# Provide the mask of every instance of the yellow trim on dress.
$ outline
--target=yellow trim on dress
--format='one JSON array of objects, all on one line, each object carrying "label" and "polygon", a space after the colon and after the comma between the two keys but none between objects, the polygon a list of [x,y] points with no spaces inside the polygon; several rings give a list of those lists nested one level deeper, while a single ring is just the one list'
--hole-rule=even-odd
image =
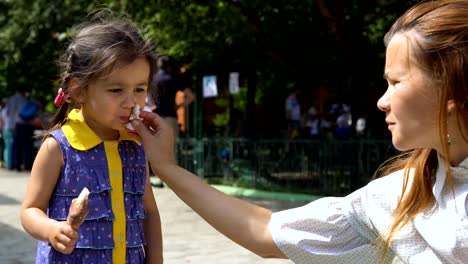
[{"label": "yellow trim on dress", "polygon": [[[74,149],[82,151],[88,150],[94,147],[103,142],[103,141],[85,122],[81,114],[79,109],[73,109],[68,115],[67,119],[65,123],[61,128],[70,144]],[[119,130],[120,136],[118,141],[128,140],[133,141],[139,145],[142,145],[138,140],[130,136],[126,130]]]},{"label": "yellow trim on dress", "polygon": [[[126,219],[124,199],[123,184],[122,165],[118,149],[118,142],[112,141],[105,141],[104,146],[108,163],[110,184],[112,188],[111,194],[112,208],[115,218],[113,225],[113,237],[115,246],[112,255],[113,263],[125,263],[126,255]],[[123,190],[121,191],[114,191],[116,190]]]}]

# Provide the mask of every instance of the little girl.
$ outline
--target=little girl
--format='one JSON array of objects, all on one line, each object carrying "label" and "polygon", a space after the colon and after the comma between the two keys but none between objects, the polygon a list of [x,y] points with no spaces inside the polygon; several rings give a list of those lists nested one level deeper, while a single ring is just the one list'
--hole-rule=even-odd
[{"label": "little girl", "polygon": [[[21,211],[21,221],[26,231],[39,242],[36,259],[37,263],[162,263],[162,242],[160,217],[149,180],[149,169],[141,142],[130,136],[126,129],[132,110],[136,105],[144,107],[155,65],[154,46],[144,40],[137,28],[128,19],[99,17],[94,22],[86,23],[79,27],[67,50],[60,60],[63,71],[61,87],[55,101],[59,109],[35,159]],[[85,187],[91,191],[88,198],[89,212],[83,224],[76,230],[66,221],[71,203]]]}]

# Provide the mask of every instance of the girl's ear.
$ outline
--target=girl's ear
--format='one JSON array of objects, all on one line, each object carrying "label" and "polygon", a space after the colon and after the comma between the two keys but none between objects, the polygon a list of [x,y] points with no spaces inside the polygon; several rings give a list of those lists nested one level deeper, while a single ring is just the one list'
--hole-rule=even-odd
[{"label": "girl's ear", "polygon": [[69,103],[74,100],[75,101],[80,103],[81,104],[84,100],[84,92],[82,88],[79,84],[79,80],[75,78],[72,78],[69,82],[69,92],[70,96],[69,98],[70,102]]},{"label": "girl's ear", "polygon": [[455,101],[452,99],[451,99],[447,101],[447,114],[450,115],[454,113],[456,105],[455,106]]}]

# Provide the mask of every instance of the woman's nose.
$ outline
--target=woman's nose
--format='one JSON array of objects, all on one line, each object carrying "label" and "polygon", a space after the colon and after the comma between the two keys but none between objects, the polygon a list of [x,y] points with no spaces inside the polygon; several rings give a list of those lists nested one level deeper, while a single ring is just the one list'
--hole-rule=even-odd
[{"label": "woman's nose", "polygon": [[377,102],[377,106],[381,111],[385,112],[389,112],[390,110],[390,92],[388,88],[387,90],[380,98]]}]

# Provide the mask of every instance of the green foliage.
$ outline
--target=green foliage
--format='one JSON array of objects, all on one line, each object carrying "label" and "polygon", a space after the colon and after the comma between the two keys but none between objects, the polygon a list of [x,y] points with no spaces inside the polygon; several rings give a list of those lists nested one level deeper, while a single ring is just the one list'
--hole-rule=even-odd
[{"label": "green foliage", "polygon": [[[4,14],[0,28],[0,54],[2,54],[0,92],[1,97],[10,95],[16,90],[23,86],[41,100],[49,97],[56,92],[54,82],[58,77],[56,62],[59,53],[63,48],[63,42],[56,38],[57,33],[64,32],[82,18],[87,13],[89,1],[60,1],[38,0],[34,1],[16,0],[17,1],[2,1]],[[8,18],[3,20],[4,16]]]},{"label": "green foliage", "polygon": [[[159,0],[152,2],[137,0],[99,0],[34,0],[0,0],[0,96],[8,96],[20,87],[26,87],[38,97],[49,102],[56,92],[59,73],[55,62],[67,43],[67,39],[57,38],[70,30],[72,26],[84,20],[89,12],[98,8],[109,8],[118,13],[128,13],[140,26],[145,36],[154,40],[159,52],[171,55],[181,62],[189,62],[196,81],[193,88],[201,99],[201,78],[205,75],[227,76],[229,72],[236,71],[240,73],[241,93],[233,97],[233,108],[241,111],[247,118],[255,118],[256,105],[270,110],[269,115],[278,123],[277,117],[282,115],[284,100],[288,93],[288,87],[294,84],[306,90],[309,98],[315,95],[321,83],[328,82],[337,94],[336,100],[347,99],[353,92],[366,95],[359,100],[375,100],[361,89],[376,90],[380,84],[384,50],[382,39],[385,32],[393,21],[410,5],[417,1],[371,1],[279,0],[275,1],[247,0]],[[228,123],[230,107],[224,103],[226,111],[215,118],[215,124],[224,125]],[[360,58],[367,58],[359,69],[355,62]],[[367,105],[357,102],[356,107],[362,106],[368,112]]]}]

